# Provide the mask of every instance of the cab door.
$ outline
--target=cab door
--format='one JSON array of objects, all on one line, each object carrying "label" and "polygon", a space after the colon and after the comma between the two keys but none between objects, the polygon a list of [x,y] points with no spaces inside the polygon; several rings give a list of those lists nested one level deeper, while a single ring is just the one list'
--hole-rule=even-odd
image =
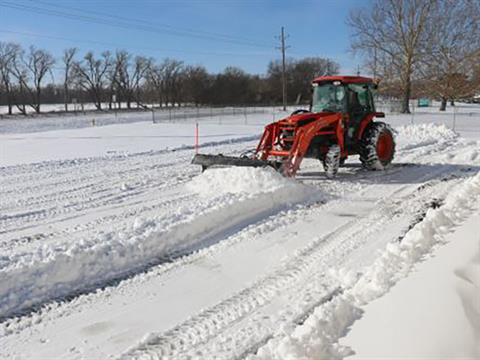
[{"label": "cab door", "polygon": [[358,132],[362,120],[370,113],[374,112],[373,101],[370,89],[368,84],[349,84],[347,87],[348,111],[349,117],[348,129],[346,129],[346,144],[352,146],[356,143],[356,135]]}]

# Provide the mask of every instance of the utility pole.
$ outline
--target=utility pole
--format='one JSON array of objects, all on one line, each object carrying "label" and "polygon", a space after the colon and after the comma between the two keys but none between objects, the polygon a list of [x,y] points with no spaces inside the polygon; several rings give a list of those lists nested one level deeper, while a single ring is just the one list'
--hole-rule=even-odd
[{"label": "utility pole", "polygon": [[283,25],[281,28],[281,37],[280,35],[281,46],[276,48],[281,50],[282,54],[282,92],[283,108],[284,112],[286,109],[287,97],[286,76],[286,65],[285,52],[287,48],[289,48],[290,47],[285,45],[285,41],[288,36],[285,36],[284,29]]}]

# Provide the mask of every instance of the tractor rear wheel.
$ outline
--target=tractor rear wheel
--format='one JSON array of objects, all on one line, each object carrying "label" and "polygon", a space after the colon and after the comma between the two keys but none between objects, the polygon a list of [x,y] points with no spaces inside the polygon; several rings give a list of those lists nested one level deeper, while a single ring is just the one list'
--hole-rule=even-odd
[{"label": "tractor rear wheel", "polygon": [[333,178],[337,174],[338,170],[341,160],[341,153],[339,145],[331,145],[327,152],[321,160],[325,171],[325,173],[328,178]]},{"label": "tractor rear wheel", "polygon": [[360,160],[365,168],[371,170],[384,170],[390,164],[393,159],[395,151],[395,142],[392,129],[386,123],[380,122],[372,122],[366,129],[360,142]]}]

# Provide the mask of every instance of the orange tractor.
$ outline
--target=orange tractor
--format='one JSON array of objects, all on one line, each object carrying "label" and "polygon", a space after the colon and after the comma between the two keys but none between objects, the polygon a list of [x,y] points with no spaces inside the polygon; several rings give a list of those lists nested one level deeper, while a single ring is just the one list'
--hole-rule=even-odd
[{"label": "orange tractor", "polygon": [[355,76],[327,76],[314,79],[312,83],[313,89],[310,110],[299,109],[286,118],[267,125],[255,151],[248,155],[237,157],[218,155],[197,154],[191,163],[201,165],[203,170],[215,165],[232,166],[249,166],[260,167],[271,166],[288,177],[293,177],[299,169],[303,158],[315,158],[321,161],[328,177],[333,177],[337,172],[340,165],[350,155],[358,154],[362,164],[366,169],[381,170],[387,167],[393,159],[395,151],[395,142],[392,129],[386,123],[374,120],[374,118],[385,118],[384,113],[376,112],[372,92],[378,85],[370,78]]}]

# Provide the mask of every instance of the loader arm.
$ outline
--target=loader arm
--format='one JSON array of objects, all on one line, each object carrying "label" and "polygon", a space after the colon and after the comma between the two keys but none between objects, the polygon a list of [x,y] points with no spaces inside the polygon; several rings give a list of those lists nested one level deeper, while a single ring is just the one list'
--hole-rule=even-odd
[{"label": "loader arm", "polygon": [[261,160],[267,160],[270,150],[272,150],[275,137],[276,124],[273,123],[266,126],[264,130],[263,134],[256,149],[256,157]]},{"label": "loader arm", "polygon": [[298,128],[295,135],[295,140],[288,156],[283,163],[283,174],[288,177],[294,177],[299,168],[302,161],[309,147],[314,136],[322,133],[321,129],[336,124],[335,128],[335,132],[338,138],[338,144],[342,152],[344,151],[343,130],[343,122],[338,120],[341,119],[341,115],[337,114],[332,114],[332,115],[324,117]]}]

